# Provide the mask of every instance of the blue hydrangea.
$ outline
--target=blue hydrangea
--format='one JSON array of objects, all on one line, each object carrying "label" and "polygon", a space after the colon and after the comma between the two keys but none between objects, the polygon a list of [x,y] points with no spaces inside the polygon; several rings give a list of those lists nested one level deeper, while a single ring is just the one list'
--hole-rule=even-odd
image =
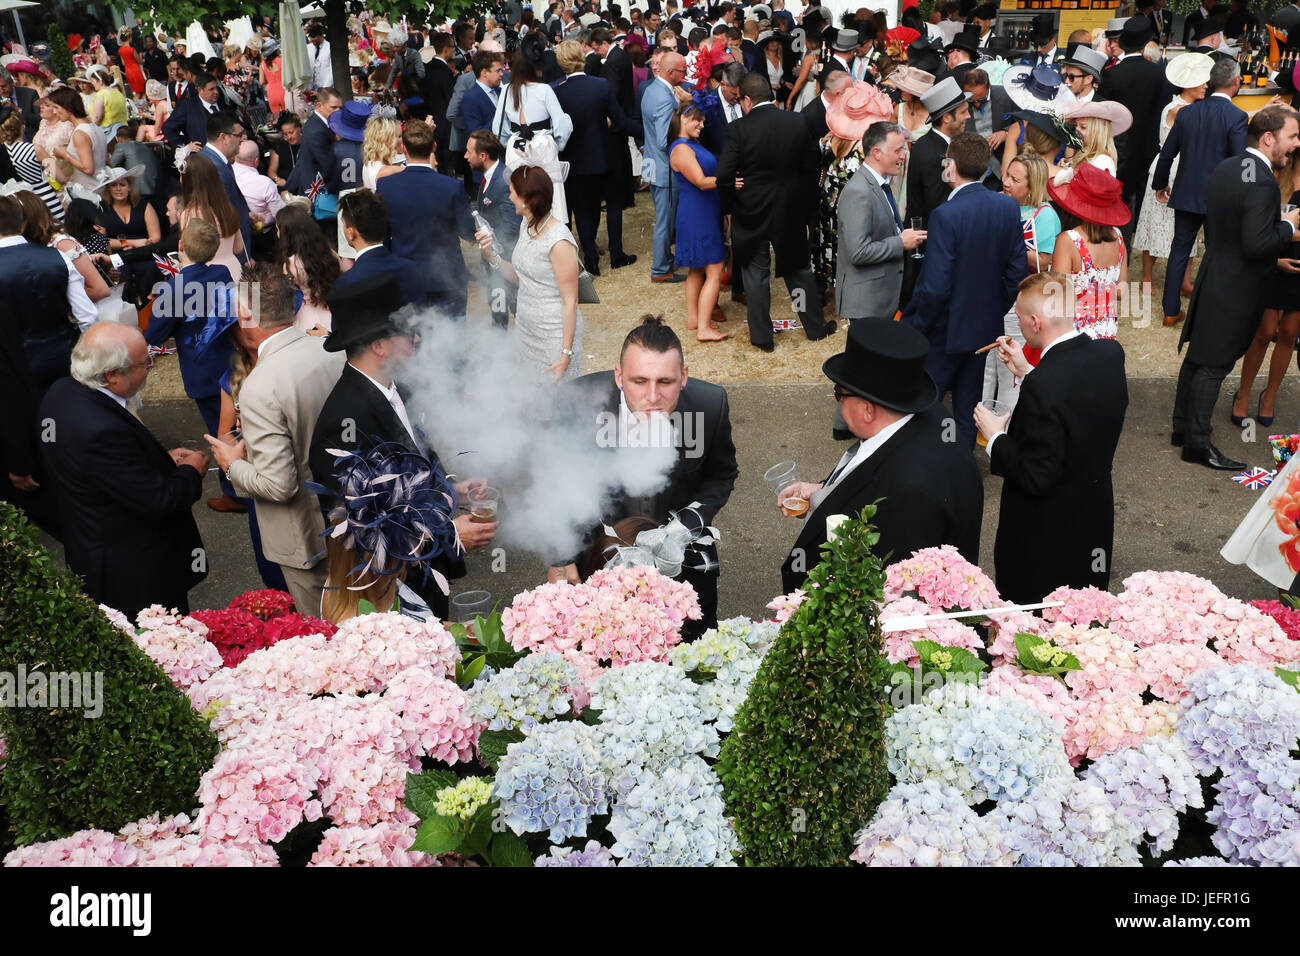
[{"label": "blue hydrangea", "polygon": [[733,730],[735,714],[746,698],[750,684],[760,665],[763,657],[780,631],[775,622],[754,622],[747,618],[737,617],[720,622],[717,628],[707,630],[697,641],[679,645],[670,652],[669,661],[672,666],[693,675],[696,680],[701,680],[696,689],[697,697],[705,721],[714,723],[719,733]]},{"label": "blue hydrangea", "polygon": [[611,850],[620,860],[620,866],[732,866],[739,846],[725,811],[721,783],[708,765],[700,757],[689,756],[677,767],[646,775],[614,806],[608,828],[616,841]]},{"label": "blue hydrangea", "polygon": [[1187,680],[1188,693],[1176,730],[1198,772],[1205,777],[1220,769],[1226,774],[1271,754],[1290,752],[1300,746],[1300,695],[1269,671],[1249,664],[1200,671]]},{"label": "blue hydrangea", "polygon": [[929,694],[920,702],[897,711],[886,721],[887,767],[899,783],[916,782],[931,777],[960,791],[971,805],[987,800],[1018,799],[1030,796],[1046,779],[1071,773],[1062,742],[1060,729],[1029,704],[1013,696],[993,697],[966,683],[948,683]]},{"label": "blue hydrangea", "polygon": [[1294,840],[1283,835],[1300,827],[1300,763],[1285,754],[1272,754],[1237,764],[1213,785],[1217,795],[1214,805],[1206,815],[1206,820],[1217,828],[1211,839],[1216,848],[1228,859],[1238,863],[1277,864],[1291,856],[1296,848]]},{"label": "blue hydrangea", "polygon": [[520,728],[528,718],[543,721],[568,713],[572,708],[573,689],[578,683],[577,670],[554,651],[525,656],[513,666],[496,674],[489,680],[476,682],[468,691],[468,716],[475,721],[486,724],[486,729],[494,731]]},{"label": "blue hydrangea", "polygon": [[1220,857],[1203,856],[1165,862],[1164,867],[1231,867],[1236,865]]},{"label": "blue hydrangea", "polygon": [[1129,820],[1115,811],[1105,792],[1095,784],[1066,774],[1050,777],[1028,798],[1017,801],[1004,801],[984,819],[1001,830],[1007,846],[1019,866],[1135,866],[1139,864],[1137,845],[1142,836]]},{"label": "blue hydrangea", "polygon": [[1189,808],[1203,808],[1204,800],[1199,778],[1181,741],[1172,735],[1161,735],[1144,740],[1139,746],[1106,754],[1093,763],[1083,777],[1103,787],[1115,810],[1149,839],[1153,856],[1158,856],[1172,849],[1179,832],[1179,814]]},{"label": "blue hydrangea", "polygon": [[735,715],[746,700],[749,688],[762,663],[762,658],[756,656],[740,659],[722,666],[716,673],[715,678],[697,685],[697,698],[704,720],[712,722],[719,733],[728,733],[733,730]]},{"label": "blue hydrangea", "polygon": [[936,866],[1009,865],[1010,859],[999,832],[972,811],[961,792],[930,777],[917,783],[898,783],[878,808],[870,824],[854,836],[856,848],[850,857],[857,862],[873,866]]},{"label": "blue hydrangea", "polygon": [[548,855],[543,855],[536,858],[534,867],[613,867],[618,864],[610,850],[594,840],[589,840],[581,850],[569,847],[551,847]]},{"label": "blue hydrangea", "polygon": [[591,817],[608,811],[607,782],[593,728],[581,723],[566,721],[531,726],[526,740],[511,745],[501,760],[495,780],[495,794],[507,825],[517,834],[548,831],[553,844],[584,835]]}]

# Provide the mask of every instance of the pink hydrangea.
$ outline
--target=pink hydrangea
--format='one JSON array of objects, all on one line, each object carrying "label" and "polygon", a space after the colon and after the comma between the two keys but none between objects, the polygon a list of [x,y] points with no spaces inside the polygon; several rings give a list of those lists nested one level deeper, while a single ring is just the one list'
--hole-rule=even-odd
[{"label": "pink hydrangea", "polygon": [[502,612],[503,634],[515,649],[532,651],[554,650],[567,658],[567,652],[575,649],[582,640],[573,627],[578,613],[592,598],[591,589],[561,581],[548,583],[516,595],[511,605]]},{"label": "pink hydrangea", "polygon": [[1258,600],[1249,602],[1251,606],[1273,618],[1283,630],[1289,640],[1300,641],[1300,611],[1277,601],[1267,600]]},{"label": "pink hydrangea", "polygon": [[201,778],[198,796],[202,805],[198,821],[199,833],[215,840],[246,844],[282,841],[299,823],[319,819],[322,809],[320,801],[313,797],[314,782],[308,780],[301,767],[274,754],[227,751],[219,755],[213,767]]},{"label": "pink hydrangea", "polygon": [[401,717],[401,731],[411,754],[424,754],[449,764],[471,759],[483,724],[476,724],[466,714],[467,696],[454,682],[435,676],[422,668],[407,668],[391,680],[382,700]]},{"label": "pink hydrangea", "polygon": [[1049,675],[1027,673],[1011,663],[1000,663],[995,665],[982,684],[983,689],[992,696],[1015,696],[1027,702],[1048,719],[1056,723],[1063,732],[1073,725],[1076,718],[1077,704],[1064,683]]},{"label": "pink hydrangea", "polygon": [[[1204,645],[1213,637],[1213,630],[1206,618],[1210,604],[1202,600],[1206,595],[1197,592],[1196,602],[1184,602],[1177,598],[1137,591],[1126,591],[1118,596],[1108,627],[1111,632],[1139,646],[1148,646],[1159,643],[1180,643]],[[1194,580],[1201,580],[1187,575]]]},{"label": "pink hydrangea", "polygon": [[601,593],[607,593],[626,600],[633,600],[661,609],[680,627],[685,620],[699,620],[702,614],[696,593],[690,584],[675,581],[653,568],[646,566],[621,566],[598,570],[584,583],[587,587]]},{"label": "pink hydrangea", "polygon": [[118,837],[126,843],[142,848],[160,840],[173,838],[194,833],[194,821],[188,814],[179,814],[160,819],[160,815],[156,813],[126,825],[118,832]]},{"label": "pink hydrangea", "polygon": [[1221,591],[1208,580],[1186,572],[1149,570],[1132,574],[1122,582],[1126,594],[1141,594],[1188,607],[1195,613],[1205,613],[1215,601],[1224,597]]},{"label": "pink hydrangea", "polygon": [[1214,632],[1214,646],[1220,656],[1229,663],[1248,663],[1271,669],[1276,666],[1300,659],[1300,643],[1288,639],[1284,631],[1272,617],[1236,599],[1222,598],[1212,605],[1205,619]]},{"label": "pink hydrangea", "polygon": [[1018,634],[1027,633],[1036,635],[1047,629],[1048,625],[1044,620],[1030,613],[1021,611],[994,614],[989,617],[993,631],[993,640],[989,643],[988,650],[991,656],[1012,661],[1019,655],[1015,645],[1015,638]]},{"label": "pink hydrangea", "polygon": [[790,618],[807,597],[806,591],[797,589],[786,595],[779,595],[766,605],[767,609],[775,611],[775,620],[782,625]]},{"label": "pink hydrangea", "polygon": [[999,606],[1007,603],[1001,600],[991,579],[977,566],[965,560],[953,545],[944,545],[918,551],[908,558],[890,565],[886,570],[885,601],[892,602],[912,591],[929,606],[945,610],[970,609]]},{"label": "pink hydrangea", "polygon": [[1112,691],[1105,691],[1076,697],[1076,720],[1066,731],[1064,741],[1067,755],[1075,765],[1083,758],[1095,760],[1105,754],[1136,745],[1147,735],[1148,714],[1138,694]]},{"label": "pink hydrangea", "polygon": [[62,839],[32,844],[13,851],[6,855],[3,862],[4,867],[122,867],[136,865],[140,855],[139,849],[116,838],[114,834],[101,830],[92,829],[80,831]]},{"label": "pink hydrangea", "polygon": [[[977,630],[951,619],[930,622],[922,627],[910,630],[889,632],[883,635],[883,647],[891,664],[903,661],[913,664],[919,659],[919,654],[912,642],[919,640],[927,640],[944,646],[965,648],[973,652],[983,648],[984,643]],[[934,613],[934,609],[920,601],[912,598],[902,598],[885,605],[880,611],[881,623],[900,618]]]},{"label": "pink hydrangea", "polygon": [[187,616],[168,620],[150,619],[150,625],[133,636],[134,643],[154,660],[178,687],[185,689],[206,679],[222,667],[221,655],[207,639],[208,628],[200,622]]},{"label": "pink hydrangea", "polygon": [[112,624],[128,635],[135,635],[136,629],[124,613],[100,603],[99,608]]},{"label": "pink hydrangea", "polygon": [[669,652],[680,640],[680,627],[667,612],[651,604],[624,600],[612,594],[598,593],[592,601],[584,607],[575,620],[575,630],[582,635],[582,653],[602,663],[606,661],[614,668],[641,661],[665,661]]},{"label": "pink hydrangea", "polygon": [[1165,701],[1172,702],[1180,700],[1186,693],[1185,681],[1198,671],[1210,668],[1225,666],[1227,662],[1208,648],[1201,645],[1162,643],[1139,648],[1136,654],[1139,674],[1144,682],[1150,686],[1151,693]]},{"label": "pink hydrangea", "polygon": [[1092,587],[1077,589],[1066,587],[1061,587],[1046,595],[1044,602],[1064,601],[1063,606],[1043,609],[1041,617],[1050,622],[1065,622],[1087,626],[1094,622],[1102,626],[1106,626],[1114,612],[1117,604],[1116,598],[1108,592]]},{"label": "pink hydrangea", "polygon": [[419,770],[419,762],[407,763],[394,756],[339,746],[331,748],[329,769],[321,784],[320,793],[325,814],[337,825],[373,825],[390,820],[403,809],[407,772]]},{"label": "pink hydrangea", "polygon": [[142,852],[135,865],[145,867],[279,867],[279,859],[274,849],[266,844],[241,844],[212,840],[196,834],[162,839],[148,845]]},{"label": "pink hydrangea", "polygon": [[324,830],[321,842],[308,865],[315,867],[365,866],[370,867],[436,867],[442,865],[439,858],[429,854],[409,851],[416,835],[416,828],[401,823],[387,822],[368,827],[360,826],[337,827]]},{"label": "pink hydrangea", "polygon": [[1077,699],[1104,693],[1138,696],[1146,689],[1147,683],[1138,672],[1137,646],[1106,629],[1081,627],[1063,623],[1051,625],[1041,636],[1076,656],[1081,669],[1068,671],[1063,675],[1066,683]]}]

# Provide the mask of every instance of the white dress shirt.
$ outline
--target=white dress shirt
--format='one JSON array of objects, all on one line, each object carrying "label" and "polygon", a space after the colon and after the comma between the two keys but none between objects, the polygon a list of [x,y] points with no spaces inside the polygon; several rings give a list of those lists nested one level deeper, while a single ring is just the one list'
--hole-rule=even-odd
[{"label": "white dress shirt", "polygon": [[104,386],[97,386],[97,391],[101,392],[109,397],[122,407],[123,409],[127,409],[127,402],[125,398],[113,392]]},{"label": "white dress shirt", "polygon": [[[1053,346],[1060,343],[1077,337],[1085,333],[1079,330],[1071,330],[1064,333],[1045,346],[1040,354],[1039,365]],[[996,440],[1006,433],[1004,429],[990,437],[985,448],[987,454],[991,457],[992,448]],[[1038,366],[1033,366],[1027,375],[1032,373]]]},{"label": "white dress shirt", "polygon": [[809,517],[815,512],[819,505],[844,479],[850,473],[865,461],[913,418],[913,414],[907,414],[895,422],[887,426],[870,438],[860,440],[856,447],[850,451],[845,452],[832,475],[833,481],[828,481],[824,487],[813,493],[810,499]]},{"label": "white dress shirt", "polygon": [[412,448],[418,448],[415,438],[415,434],[402,399],[395,386],[385,386],[351,363],[349,363],[353,369],[360,373],[378,389],[388,403],[392,407],[411,440]]},{"label": "white dress shirt", "polygon": [[[79,328],[83,332],[99,320],[98,311],[86,293],[84,278],[78,270],[74,262],[75,256],[60,252],[64,259],[68,275],[66,292],[70,308]],[[28,242],[22,236],[0,237],[0,248],[13,247]]]},{"label": "white dress shirt", "polygon": [[257,172],[256,168],[237,161],[232,167],[238,189],[243,196],[249,209],[250,218],[264,222],[272,220],[280,209],[284,208],[285,204],[273,180]]},{"label": "white dress shirt", "polygon": [[744,115],[738,100],[735,104],[726,102],[726,99],[719,94],[719,98],[723,111],[726,122],[730,123],[740,118]]}]

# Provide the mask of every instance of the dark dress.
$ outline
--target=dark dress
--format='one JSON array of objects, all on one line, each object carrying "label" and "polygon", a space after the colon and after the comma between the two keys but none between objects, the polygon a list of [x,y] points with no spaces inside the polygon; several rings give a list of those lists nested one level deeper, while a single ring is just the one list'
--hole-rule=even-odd
[{"label": "dark dress", "polygon": [[[720,198],[717,189],[702,190],[693,185],[685,176],[674,170],[679,195],[676,218],[676,266],[690,268],[700,268],[725,261],[727,257],[722,235],[721,222],[722,218]],[[717,158],[697,141],[682,137],[674,141],[669,152],[685,142],[693,152],[705,177],[715,176],[717,168]]]},{"label": "dark dress", "polygon": [[[149,201],[142,199],[132,207],[129,219],[124,222],[108,201],[102,205],[96,221],[104,231],[103,237],[105,244],[111,239],[148,239],[148,231],[145,214]],[[157,268],[151,260],[123,264],[121,271],[124,300],[138,304],[147,297],[157,276]]]},{"label": "dark dress", "polygon": [[[1278,269],[1272,276],[1266,299],[1266,308],[1279,309],[1285,312],[1300,311],[1300,275],[1286,273]],[[1300,259],[1300,240],[1291,243],[1287,257]],[[1300,190],[1292,194],[1289,203],[1293,205],[1300,205]]]}]

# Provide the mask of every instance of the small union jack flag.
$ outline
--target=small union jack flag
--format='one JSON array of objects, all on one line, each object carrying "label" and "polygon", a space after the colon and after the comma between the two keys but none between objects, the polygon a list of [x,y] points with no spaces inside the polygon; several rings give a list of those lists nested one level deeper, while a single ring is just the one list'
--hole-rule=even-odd
[{"label": "small union jack flag", "polygon": [[1028,252],[1036,252],[1036,246],[1033,219],[1023,220],[1022,226],[1025,244]]},{"label": "small union jack flag", "polygon": [[168,276],[175,276],[179,274],[181,270],[179,265],[171,260],[170,256],[166,256],[158,254],[154,254],[153,259],[158,269]]},{"label": "small union jack flag", "polygon": [[172,347],[149,345],[148,348],[148,353],[155,356],[176,354],[176,348]]},{"label": "small union jack flag", "polygon": [[320,193],[324,191],[325,185],[322,175],[318,172],[313,180],[307,189],[305,194],[309,199],[314,201]]},{"label": "small union jack flag", "polygon": [[1247,488],[1258,490],[1268,486],[1274,478],[1274,473],[1257,466],[1233,476],[1233,480]]}]

